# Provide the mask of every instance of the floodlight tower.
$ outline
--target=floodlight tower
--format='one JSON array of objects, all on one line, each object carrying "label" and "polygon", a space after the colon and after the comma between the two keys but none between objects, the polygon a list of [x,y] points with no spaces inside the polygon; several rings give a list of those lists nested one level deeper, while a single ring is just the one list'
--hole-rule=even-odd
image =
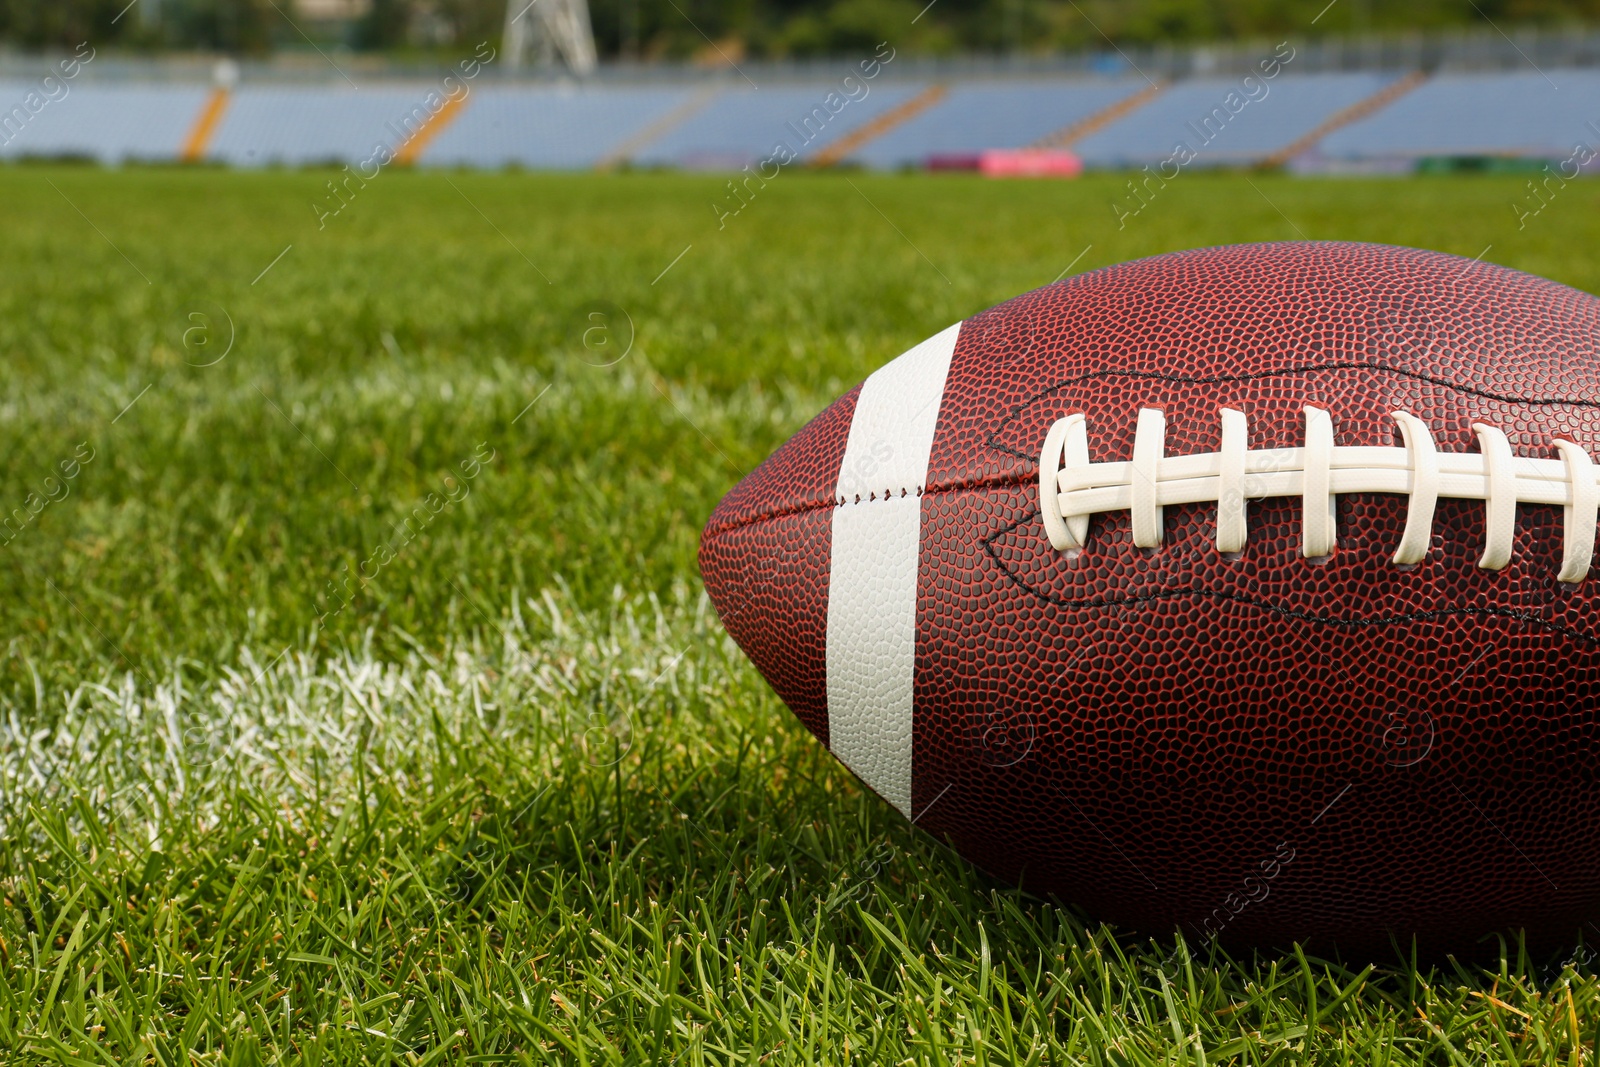
[{"label": "floodlight tower", "polygon": [[586,76],[596,67],[596,53],[587,0],[508,0],[503,38],[504,63],[511,69],[520,68],[527,52],[532,51],[536,65],[548,67],[560,62],[575,75]]}]

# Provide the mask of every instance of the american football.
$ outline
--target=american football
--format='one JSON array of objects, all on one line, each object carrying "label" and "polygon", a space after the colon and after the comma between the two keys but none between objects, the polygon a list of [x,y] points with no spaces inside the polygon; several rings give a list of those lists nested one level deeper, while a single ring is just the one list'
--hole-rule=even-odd
[{"label": "american football", "polygon": [[0,3],[0,819],[0,1065],[687,1067],[1142,1067],[1159,1064],[1600,1067],[1600,0],[949,0],[15,0]]},{"label": "american football", "polygon": [[874,792],[988,873],[1136,928],[1242,944],[1376,950],[1396,939],[1447,949],[1514,927],[1540,942],[1572,937],[1600,903],[1595,550],[1600,389],[1600,300],[1536,276],[1448,254],[1360,243],[1286,242],[1182,251],[1096,270],[1031,292],[935,333],[843,395],[733,489],[710,516],[698,552],[706,587],[729,632],[796,716]]}]

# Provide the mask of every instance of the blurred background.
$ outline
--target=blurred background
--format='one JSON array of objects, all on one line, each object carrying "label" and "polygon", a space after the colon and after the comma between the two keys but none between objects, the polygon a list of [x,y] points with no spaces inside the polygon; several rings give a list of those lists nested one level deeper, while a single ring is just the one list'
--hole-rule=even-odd
[{"label": "blurred background", "polygon": [[[11,2],[0,9],[0,159],[209,162],[237,166],[360,164],[387,153],[418,166],[553,169],[640,167],[715,170],[806,165],[1073,176],[1082,170],[1253,166],[1319,173],[1487,170],[1587,169],[1600,106],[1598,3],[1575,0],[1374,3],[1370,0],[1222,4],[1197,0],[515,0],[72,0],[50,6]],[[46,105],[57,111],[48,123],[32,121]]]},{"label": "blurred background", "polygon": [[[1321,13],[1312,31],[1326,36],[1505,29],[1567,30],[1598,18],[1600,5],[1588,0],[1407,0],[1381,4],[1371,0],[1344,0],[1323,10],[1328,1],[1104,0],[939,0],[906,32],[925,0],[594,0],[588,7],[596,50],[602,61],[672,62],[835,55],[870,47],[892,36],[904,51],[943,56],[968,53],[1039,56],[1178,41],[1191,43],[1307,32],[1307,24]],[[66,0],[48,5],[9,0],[0,7],[0,39],[13,48],[70,47],[87,38],[146,54],[180,51],[220,51],[261,57],[301,51],[311,45],[370,53],[424,55],[458,43],[497,37],[504,28],[508,5],[500,0],[135,0]]]}]

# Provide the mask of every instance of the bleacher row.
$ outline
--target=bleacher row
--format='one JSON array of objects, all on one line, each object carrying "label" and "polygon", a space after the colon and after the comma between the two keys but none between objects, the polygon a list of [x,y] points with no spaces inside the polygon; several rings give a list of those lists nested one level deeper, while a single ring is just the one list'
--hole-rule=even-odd
[{"label": "bleacher row", "polygon": [[36,82],[0,82],[0,159],[86,157],[103,162],[201,160],[242,167],[371,161],[380,144],[425,167],[580,169],[622,164],[730,171],[787,152],[795,159],[893,169],[999,149],[1049,146],[1071,150],[1090,168],[1157,166],[1186,143],[1195,166],[1281,162],[1313,166],[1404,165],[1428,157],[1570,158],[1577,144],[1600,146],[1600,70],[1578,69],[1414,75],[1397,72],[1288,73],[1244,87],[1238,78],[1198,78],[1157,86],[1135,77],[978,80],[941,84],[880,80],[848,100],[834,83],[771,85],[716,84],[608,85],[478,84],[459,105],[432,112],[423,103],[437,85],[418,82],[352,86],[209,86],[85,81],[39,107]]}]

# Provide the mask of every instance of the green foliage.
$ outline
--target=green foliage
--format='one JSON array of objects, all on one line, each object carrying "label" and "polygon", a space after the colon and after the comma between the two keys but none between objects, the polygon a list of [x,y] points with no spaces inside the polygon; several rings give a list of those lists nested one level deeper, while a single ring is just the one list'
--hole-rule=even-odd
[{"label": "green foliage", "polygon": [[[940,0],[934,5],[900,0],[591,0],[592,22],[601,55],[715,59],[745,51],[762,56],[857,55],[886,40],[905,53],[1043,52],[1242,38],[1488,27],[1556,26],[1600,19],[1600,0],[1410,0],[1382,5],[1369,0],[1239,0]],[[306,38],[368,50],[455,50],[500,37],[507,7],[502,0],[373,0],[365,13],[351,19],[311,20],[286,0],[143,0],[125,14],[126,0],[0,0],[0,41],[26,48],[68,48],[87,40],[97,46],[143,50],[200,49],[259,54],[275,49],[306,50]],[[719,41],[720,55],[707,42]]]},{"label": "green foliage", "polygon": [[793,720],[725,637],[699,590],[693,560],[698,527],[721,493],[824,405],[887,358],[955,320],[1072,271],[1186,246],[1309,235],[1440,247],[1597,289],[1595,192],[1573,182],[1519,230],[1517,175],[1338,182],[1184,173],[1120,228],[1108,201],[1130,195],[1121,176],[1052,183],[782,173],[719,230],[720,176],[384,173],[317,228],[328,173],[0,168],[0,352],[0,519],[52,495],[0,548],[0,1050],[15,1063],[1068,1063],[1593,1063],[1600,990],[1590,954],[1430,966],[1285,954],[1233,960],[1207,946],[1141,941],[984,878],[869,796]]}]

